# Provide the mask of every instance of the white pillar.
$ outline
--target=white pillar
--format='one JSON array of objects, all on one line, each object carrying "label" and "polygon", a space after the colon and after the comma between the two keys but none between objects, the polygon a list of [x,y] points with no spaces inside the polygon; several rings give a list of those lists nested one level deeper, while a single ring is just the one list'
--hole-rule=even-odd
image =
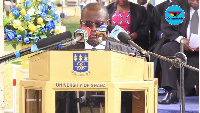
[{"label": "white pillar", "polygon": [[[3,65],[3,64],[0,64],[0,113],[4,113],[4,105],[5,107],[4,98],[4,77],[3,70],[4,72],[3,68],[4,70]],[[4,34],[3,19],[3,15],[2,17],[3,13],[3,0],[0,0],[0,16],[1,14],[0,19],[0,34]],[[4,52],[4,40],[3,36],[5,35],[1,35],[0,42],[0,56],[2,56]]]}]

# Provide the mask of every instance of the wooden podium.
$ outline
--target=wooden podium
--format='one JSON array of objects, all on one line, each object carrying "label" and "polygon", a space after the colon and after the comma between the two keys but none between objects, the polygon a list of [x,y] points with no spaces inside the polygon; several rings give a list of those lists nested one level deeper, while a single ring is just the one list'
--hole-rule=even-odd
[{"label": "wooden podium", "polygon": [[[146,62],[145,58],[139,57],[135,57],[111,51],[49,51],[44,53],[33,56],[29,60],[29,79],[20,81],[20,113],[55,113],[55,91],[103,91],[105,99],[105,104],[103,108],[103,112],[100,111],[100,113],[121,113],[121,91],[144,91],[144,113],[157,113],[157,107],[158,81],[154,78],[153,73],[154,71],[152,62]],[[34,94],[29,92],[33,91]]]}]

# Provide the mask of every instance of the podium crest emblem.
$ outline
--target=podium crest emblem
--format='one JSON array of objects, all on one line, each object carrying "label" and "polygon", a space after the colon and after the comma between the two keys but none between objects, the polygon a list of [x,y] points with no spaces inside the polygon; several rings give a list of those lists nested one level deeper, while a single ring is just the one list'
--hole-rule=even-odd
[{"label": "podium crest emblem", "polygon": [[73,70],[77,72],[84,72],[88,71],[88,53],[73,53]]}]

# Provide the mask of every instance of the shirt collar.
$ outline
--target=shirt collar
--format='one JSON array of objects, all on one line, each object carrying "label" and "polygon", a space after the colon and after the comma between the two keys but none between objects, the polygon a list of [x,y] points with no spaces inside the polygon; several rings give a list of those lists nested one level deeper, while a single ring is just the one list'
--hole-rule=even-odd
[{"label": "shirt collar", "polygon": [[[192,16],[195,11],[191,6],[190,8],[190,19],[191,21]],[[199,9],[197,11],[199,16]]]},{"label": "shirt collar", "polygon": [[102,41],[102,43],[98,45],[95,47],[94,47],[90,45],[86,42],[85,43],[85,49],[94,49],[92,48],[99,49],[105,49],[106,41]]},{"label": "shirt collar", "polygon": [[147,7],[148,3],[148,2],[145,4],[140,6]]}]

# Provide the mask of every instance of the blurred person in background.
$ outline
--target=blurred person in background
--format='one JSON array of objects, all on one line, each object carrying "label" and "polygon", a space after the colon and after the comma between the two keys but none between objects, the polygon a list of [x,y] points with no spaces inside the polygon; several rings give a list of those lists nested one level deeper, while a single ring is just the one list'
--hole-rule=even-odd
[{"label": "blurred person in background", "polygon": [[[168,23],[165,19],[165,17],[162,18],[161,29],[166,37],[162,37],[166,40],[166,43],[162,46],[161,51],[161,55],[166,56],[173,56],[178,52],[180,51],[180,42],[182,41],[184,45],[184,52],[187,57],[187,64],[194,67],[199,68],[199,45],[193,47],[189,44],[191,40],[195,41],[199,41],[198,38],[192,38],[195,37],[199,37],[199,0],[175,0],[177,1],[172,1],[173,5],[177,5],[181,7],[184,10],[185,14],[185,18],[181,24],[177,25],[172,25]],[[172,65],[171,63],[164,61],[161,60],[160,63],[161,63],[162,73],[162,84],[161,82],[162,87],[166,89],[168,92],[164,98],[157,103],[162,104],[171,104],[178,103],[179,101],[177,92],[179,92],[179,90],[177,90],[177,82],[178,84],[180,78],[179,75],[180,70],[174,66],[170,69]],[[199,80],[199,73],[195,71],[192,71],[188,69],[185,69],[184,77],[185,95],[195,95],[194,86]]]},{"label": "blurred person in background", "polygon": [[147,13],[145,9],[139,5],[128,1],[129,0],[116,0],[116,2],[114,2],[108,5],[107,8],[109,15],[110,23],[114,25],[115,26],[117,25],[121,27],[129,34],[133,41],[143,48],[143,49],[147,49],[149,46],[149,28],[147,18]]}]

